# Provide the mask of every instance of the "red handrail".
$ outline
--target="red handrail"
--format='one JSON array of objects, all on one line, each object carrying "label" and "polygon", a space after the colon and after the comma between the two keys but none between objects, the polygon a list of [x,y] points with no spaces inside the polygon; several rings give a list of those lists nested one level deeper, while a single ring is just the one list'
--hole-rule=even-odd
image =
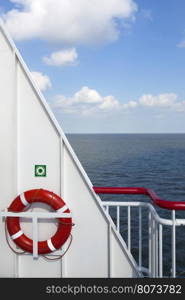
[{"label": "red handrail", "polygon": [[153,203],[162,208],[164,208],[170,210],[185,210],[185,202],[179,201],[170,201],[164,200],[159,198],[155,192],[150,189],[139,187],[93,187],[94,191],[98,194],[140,194],[144,195],[149,196]]}]

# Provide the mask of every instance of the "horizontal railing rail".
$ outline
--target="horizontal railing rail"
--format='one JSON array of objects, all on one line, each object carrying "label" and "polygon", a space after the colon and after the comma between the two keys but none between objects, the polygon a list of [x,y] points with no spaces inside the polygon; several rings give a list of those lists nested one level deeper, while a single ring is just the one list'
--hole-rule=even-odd
[{"label": "horizontal railing rail", "polygon": [[141,187],[93,187],[94,191],[98,194],[120,194],[145,195],[149,197],[155,205],[160,206],[158,207],[164,208],[170,210],[185,210],[185,202],[181,201],[172,201],[166,200],[159,198],[155,192],[153,190]]}]

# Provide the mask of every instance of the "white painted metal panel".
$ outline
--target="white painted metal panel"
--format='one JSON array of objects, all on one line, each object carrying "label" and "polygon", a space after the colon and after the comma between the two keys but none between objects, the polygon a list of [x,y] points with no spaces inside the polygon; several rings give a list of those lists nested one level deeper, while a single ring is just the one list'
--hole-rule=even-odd
[{"label": "white painted metal panel", "polygon": [[48,278],[55,277],[60,277],[62,276],[61,271],[61,261],[49,261],[41,257],[40,257],[37,259],[33,259],[32,256],[28,255],[23,255],[25,256],[21,257],[21,261],[19,264],[19,277],[23,277],[36,278],[41,277]]},{"label": "white painted metal panel", "polygon": [[65,148],[64,157],[65,166],[64,171],[64,197],[72,211],[73,215],[73,220],[75,224],[73,231],[74,240],[73,241],[73,245],[64,259],[64,277],[107,277],[108,273],[108,226],[104,216],[96,201],[92,201],[93,197],[81,175],[75,165],[73,160]]},{"label": "white painted metal panel", "polygon": [[[55,192],[55,193],[60,194],[60,137],[48,117],[32,86],[31,86],[23,69],[19,65],[17,74],[18,86],[18,105],[19,117],[18,121],[19,131],[19,143],[18,148],[19,154],[19,188],[21,192],[32,188],[44,187]],[[47,166],[47,177],[34,177],[34,164],[42,165],[42,164]]]},{"label": "white painted metal panel", "polygon": [[[0,209],[3,209],[7,204],[16,194],[15,159],[15,149],[14,145],[15,141],[15,135],[14,124],[15,118],[14,114],[15,108],[13,101],[15,89],[14,86],[14,75],[15,57],[11,48],[5,39],[1,32],[0,34],[0,94],[1,92],[0,101],[0,171]],[[4,228],[4,224],[0,223],[0,235],[1,239],[0,246],[0,275],[6,277],[11,277],[14,272],[14,254],[10,252],[7,244],[5,241]],[[7,255],[5,260],[4,254]]]},{"label": "white painted metal panel", "polygon": [[133,278],[131,277],[138,277],[138,275],[136,271],[135,270],[134,266],[131,265],[129,261],[128,255],[125,250],[125,255],[123,255],[123,251],[119,244],[120,242],[115,234],[115,233],[112,229],[111,231],[111,277],[118,277],[122,278],[127,277]]},{"label": "white painted metal panel", "polygon": [[[21,277],[105,277],[125,275],[126,278],[133,275],[132,258],[126,255],[123,245],[119,242],[119,237],[110,239],[110,229],[113,225],[110,217],[106,216],[99,198],[93,191],[91,183],[44,99],[31,80],[30,75],[20,55],[2,28],[0,34],[0,89],[1,93],[0,106],[0,139],[1,143],[0,152],[0,209],[7,208],[17,194],[29,189],[38,188],[44,188],[50,190],[62,196],[71,209],[75,225],[73,229],[73,244],[62,261],[48,262],[41,257],[35,259],[30,255],[15,256],[7,245],[4,234],[4,222],[0,227],[1,240],[0,245],[0,277]],[[39,238],[45,239],[54,230],[55,226],[51,221],[45,220],[39,225]],[[42,164],[47,165],[47,177],[34,177],[34,164]],[[31,235],[31,224],[23,219],[22,225],[25,232]],[[44,209],[44,206],[39,204],[34,209]],[[118,257],[111,260],[110,254]],[[112,240],[112,247],[110,252],[110,240]],[[114,235],[117,235],[113,228]]]}]

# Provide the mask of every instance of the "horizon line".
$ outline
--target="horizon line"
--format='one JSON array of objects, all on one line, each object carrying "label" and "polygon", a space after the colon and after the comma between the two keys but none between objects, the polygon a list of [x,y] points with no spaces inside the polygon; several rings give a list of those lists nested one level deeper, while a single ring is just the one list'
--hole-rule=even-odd
[{"label": "horizon line", "polygon": [[125,132],[121,133],[117,133],[111,132],[107,133],[99,132],[100,133],[96,132],[93,133],[89,132],[65,132],[65,134],[93,134],[91,135],[96,134],[118,134],[116,135],[121,134],[185,134],[185,132],[159,132],[161,133],[157,132],[151,132],[145,133],[147,132],[142,132],[136,133],[138,132],[128,133]]}]

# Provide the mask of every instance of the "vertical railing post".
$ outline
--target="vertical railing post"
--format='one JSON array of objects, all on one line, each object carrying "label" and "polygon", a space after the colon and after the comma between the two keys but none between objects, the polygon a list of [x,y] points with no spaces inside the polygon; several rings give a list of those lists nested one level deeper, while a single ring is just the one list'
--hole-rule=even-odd
[{"label": "vertical railing post", "polygon": [[112,225],[108,224],[108,278],[111,278],[111,263],[112,259],[111,248],[111,226]]},{"label": "vertical railing post", "polygon": [[131,209],[129,205],[128,208],[128,246],[127,244],[128,248],[129,253],[131,250]]},{"label": "vertical railing post", "polygon": [[140,205],[139,210],[139,268],[143,267],[142,266],[142,208]]},{"label": "vertical railing post", "polygon": [[176,224],[176,219],[175,210],[172,210],[172,276],[173,278],[176,277],[176,226],[175,222]]},{"label": "vertical railing post", "polygon": [[155,257],[156,259],[155,250],[156,250],[155,247],[155,221],[152,215],[151,222],[151,273],[152,271],[151,277],[155,277]]},{"label": "vertical railing post", "polygon": [[116,226],[117,224],[117,231],[120,232],[120,206],[117,206],[117,221],[116,219],[117,223]]},{"label": "vertical railing post", "polygon": [[[112,277],[111,276],[111,226],[112,225],[108,224],[108,232],[107,230],[108,236],[107,235],[108,245],[108,250],[107,248],[108,252],[108,278]],[[108,215],[109,213],[109,205],[105,205],[105,210]]]},{"label": "vertical railing post", "polygon": [[149,251],[148,255],[149,259],[148,263],[149,271],[149,277],[151,277],[152,273],[152,252],[151,254],[152,248],[152,230],[151,221],[152,221],[151,217],[151,213],[149,210],[148,217],[148,244],[149,242],[148,247],[148,251]]},{"label": "vertical railing post", "polygon": [[158,240],[158,224],[156,220],[155,222],[155,277],[158,277],[159,263],[159,255]]},{"label": "vertical railing post", "polygon": [[163,276],[163,245],[162,232],[163,228],[161,224],[159,224],[159,277],[162,278]]}]

